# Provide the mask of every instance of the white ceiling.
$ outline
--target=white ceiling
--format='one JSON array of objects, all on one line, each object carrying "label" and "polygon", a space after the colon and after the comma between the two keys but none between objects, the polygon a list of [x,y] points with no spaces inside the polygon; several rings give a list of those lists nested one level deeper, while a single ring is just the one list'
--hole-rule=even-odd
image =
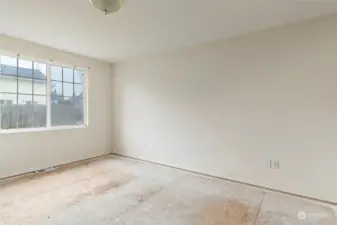
[{"label": "white ceiling", "polygon": [[0,32],[7,35],[27,40],[44,45],[111,62],[154,53],[172,50],[215,40],[235,36],[256,30],[320,16],[337,12],[337,0],[331,0],[187,0],[125,0],[125,4],[119,12],[106,16],[92,7],[86,0],[0,0]]}]

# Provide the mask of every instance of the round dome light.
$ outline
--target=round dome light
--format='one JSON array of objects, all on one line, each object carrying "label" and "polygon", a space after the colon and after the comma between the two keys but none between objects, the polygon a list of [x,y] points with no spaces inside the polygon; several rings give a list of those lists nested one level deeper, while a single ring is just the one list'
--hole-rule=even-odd
[{"label": "round dome light", "polygon": [[106,15],[111,13],[116,12],[121,8],[124,3],[124,0],[89,0],[89,1],[93,6],[106,14]]}]

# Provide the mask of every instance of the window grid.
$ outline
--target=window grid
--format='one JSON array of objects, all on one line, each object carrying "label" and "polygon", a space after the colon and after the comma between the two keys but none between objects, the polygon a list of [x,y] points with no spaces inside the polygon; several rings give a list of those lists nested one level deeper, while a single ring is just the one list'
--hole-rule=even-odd
[{"label": "window grid", "polygon": [[[60,123],[60,121],[57,122],[55,118],[56,114],[53,114],[53,109],[55,105],[59,104],[64,105],[65,109],[70,104],[74,111],[82,111],[82,116],[80,119],[81,123],[85,123],[86,114],[83,99],[84,84],[83,83],[83,72],[78,70],[75,68],[64,67],[60,67],[53,65],[50,66],[54,68],[51,70],[51,86],[53,90],[51,92],[52,96],[51,97],[51,119],[52,125]],[[82,83],[74,81],[75,72],[79,71]],[[75,85],[80,85],[80,96],[77,95],[77,91],[75,94]]]},{"label": "window grid", "polygon": [[[61,89],[62,89],[61,93],[62,93],[61,97],[69,97],[83,99],[83,96],[77,96],[75,90],[76,85],[82,86],[82,89],[84,89],[84,84],[80,82],[76,82],[75,79],[75,73],[76,69],[67,68],[63,67],[62,69],[61,80],[53,79],[51,77],[51,83],[57,83],[61,85]],[[72,82],[68,81],[66,81],[64,77],[65,77],[64,70],[65,69],[71,69],[72,71]],[[71,84],[72,86],[72,94],[70,95],[65,94],[65,84]],[[53,66],[55,65],[50,65]]]},{"label": "window grid", "polygon": [[[51,92],[52,90],[51,85],[52,81],[61,82],[56,80],[52,80],[51,73],[51,66],[57,66],[47,63],[46,64],[34,61],[30,61],[32,73],[31,78],[28,78],[20,74],[20,57],[15,57],[16,65],[16,77],[13,77],[12,74],[6,74],[2,67],[4,65],[0,58],[0,78],[7,75],[9,77],[16,78],[16,92],[8,92],[0,90],[0,98],[2,94],[16,95],[16,105],[22,104],[20,102],[20,96],[31,96],[31,104],[35,103],[35,97],[46,97],[46,124],[43,128],[49,128],[53,127],[51,124],[51,111],[52,99]],[[75,124],[78,125],[86,125],[86,113],[86,104],[83,100],[85,100],[86,85],[84,81],[84,72],[76,68],[63,67],[59,66],[57,67],[61,67],[62,75],[61,74],[62,80],[62,93],[61,97],[64,99],[65,96],[64,83],[71,84],[72,88],[72,96],[66,96],[68,97],[72,97],[72,102],[76,99],[80,99],[82,100],[83,116],[83,124]],[[22,93],[20,90],[20,79],[24,79],[31,83],[31,93]],[[45,78],[39,78],[35,73],[35,63],[39,63],[45,65]],[[36,81],[41,81],[45,86],[45,94],[41,94],[35,93],[35,87]],[[64,79],[64,68],[71,69],[72,73],[72,82],[66,81]],[[82,85],[82,96],[77,96],[75,92],[75,85]],[[81,79],[81,83],[75,81],[75,71],[79,71],[82,77]],[[1,122],[2,116],[2,112],[0,110],[0,131],[3,130]],[[4,100],[0,99],[3,104],[13,102],[10,100]],[[16,128],[9,128],[10,130],[20,128],[18,118],[17,121]],[[2,104],[0,108],[2,110]]]},{"label": "window grid", "polygon": [[[19,104],[18,98],[19,94],[18,93],[19,89],[19,85],[18,72],[18,65],[19,67],[18,62],[19,61],[17,57],[16,59],[16,70],[17,80],[16,78],[17,84],[17,90],[16,88],[17,92],[16,99],[16,103]],[[18,122],[16,119],[17,123],[16,127],[18,127]]]},{"label": "window grid", "polygon": [[[21,58],[16,58],[16,92],[12,92],[0,91],[1,94],[11,94],[16,95],[16,102],[19,103],[19,96],[21,95],[32,96],[32,100],[34,100],[34,96],[45,96],[46,98],[46,94],[36,94],[34,91],[34,85],[35,81],[46,81],[45,79],[34,77],[34,72],[35,74],[34,67],[34,61],[32,61],[32,74],[33,74],[32,78],[28,78],[23,76],[20,76],[19,71],[19,59]],[[31,93],[23,93],[19,91],[19,78],[22,78],[31,81],[32,86],[32,90]],[[0,70],[0,76],[6,76],[12,75],[8,73],[4,73],[4,72]],[[1,64],[1,60],[0,62]]]},{"label": "window grid", "polygon": [[34,105],[34,94],[35,94],[34,90],[34,86],[35,82],[34,77],[35,74],[33,73],[35,73],[34,68],[34,63],[32,60],[32,78],[33,76],[32,81],[32,95],[33,93],[32,98],[32,102]]},{"label": "window grid", "polygon": [[62,72],[61,77],[62,81],[61,86],[62,84],[62,96],[64,99],[64,82],[63,84],[64,78],[64,74],[63,76],[64,72],[64,68],[61,69]]}]

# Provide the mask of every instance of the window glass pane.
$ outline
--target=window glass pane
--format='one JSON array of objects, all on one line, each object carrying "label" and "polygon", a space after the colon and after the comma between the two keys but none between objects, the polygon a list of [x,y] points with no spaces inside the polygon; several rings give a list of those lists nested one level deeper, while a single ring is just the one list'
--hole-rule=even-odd
[{"label": "window glass pane", "polygon": [[21,77],[19,77],[18,80],[18,89],[19,87],[18,92],[20,94],[32,94],[32,87],[33,83],[32,85],[32,79],[25,78]]},{"label": "window glass pane", "polygon": [[[0,125],[1,129],[31,128],[38,127],[46,127],[47,109],[46,103],[47,101],[46,96],[39,96],[33,100],[33,95],[26,95],[6,94],[0,93],[0,103],[6,103],[4,104],[0,104],[0,117],[1,115]],[[18,98],[18,105],[17,103]]]},{"label": "window glass pane", "polygon": [[46,126],[46,98],[43,102],[45,103],[43,104],[34,104],[32,100],[34,96],[30,95],[19,95],[19,105],[17,105],[17,118],[18,118],[17,122],[18,128],[30,128],[37,127]]},{"label": "window glass pane", "polygon": [[32,71],[33,65],[32,61],[30,61],[19,59],[18,76],[26,78],[32,78],[33,74],[33,69]]},{"label": "window glass pane", "polygon": [[18,98],[18,103],[19,105],[32,104],[33,99],[32,95],[20,95],[19,93]]},{"label": "window glass pane", "polygon": [[74,91],[75,97],[83,97],[83,85],[77,84],[75,84],[74,87],[75,90]]},{"label": "window glass pane", "polygon": [[53,99],[52,97],[51,114],[51,125],[54,126],[76,125],[82,125],[84,124],[83,109],[83,100],[81,99],[67,99],[60,97],[54,97]]},{"label": "window glass pane", "polygon": [[73,83],[63,83],[63,95],[66,96],[73,96],[73,91],[74,93],[73,87]]},{"label": "window glass pane", "polygon": [[44,104],[34,104],[32,105],[33,109],[32,110],[31,123],[31,127],[46,127],[47,123],[47,107],[46,102],[47,100],[45,96],[43,100],[41,96],[39,96],[39,102],[44,102]]},{"label": "window glass pane", "polygon": [[1,70],[1,74],[9,76],[13,76],[16,77],[17,75],[17,58],[15,58],[4,56],[0,56]]},{"label": "window glass pane", "polygon": [[1,129],[7,129],[16,128],[17,126],[17,109],[16,111],[17,105],[16,106],[17,99],[17,95],[15,94],[8,94],[0,93],[0,101],[6,104],[0,104],[0,114],[1,118],[0,121],[0,125]]},{"label": "window glass pane", "polygon": [[39,79],[46,79],[46,64],[34,62],[34,67],[33,74],[34,78]]},{"label": "window glass pane", "polygon": [[2,101],[3,103],[5,100],[6,104],[7,102],[11,102],[11,104],[16,104],[17,102],[17,94],[10,94],[4,93],[0,93],[0,100],[4,100],[4,101]]},{"label": "window glass pane", "polygon": [[63,96],[63,100],[68,101],[72,101],[73,100],[73,96]]},{"label": "window glass pane", "polygon": [[12,77],[14,76],[1,75],[0,78],[0,92],[13,93],[17,93],[17,78],[16,76]]},{"label": "window glass pane", "polygon": [[46,105],[47,101],[47,100],[46,96],[33,95],[33,104],[44,105]]},{"label": "window glass pane", "polygon": [[34,85],[34,88],[33,93],[36,95],[46,95],[46,93],[47,81],[45,80],[38,80],[34,79],[33,81]]},{"label": "window glass pane", "polygon": [[75,98],[73,101],[74,108],[75,112],[74,111],[75,116],[74,114],[74,118],[76,121],[76,125],[84,125],[84,111],[83,98]]},{"label": "window glass pane", "polygon": [[51,86],[52,86],[51,89],[52,90],[51,95],[54,96],[62,96],[62,82],[52,81]]},{"label": "window glass pane", "polygon": [[83,73],[82,71],[75,70],[74,73],[74,82],[77,83],[81,84],[85,83],[83,81],[84,78]]},{"label": "window glass pane", "polygon": [[16,94],[17,90],[17,60],[18,59],[5,56],[0,56],[0,60],[1,66],[0,65],[1,70],[0,81],[0,92],[12,93]]},{"label": "window glass pane", "polygon": [[73,69],[65,68],[63,68],[63,81],[69,82],[73,82],[73,78],[74,74],[73,73]]},{"label": "window glass pane", "polygon": [[12,105],[13,104],[13,100],[10,100],[6,99],[8,100],[4,99],[0,99],[0,104],[7,104]]},{"label": "window glass pane", "polygon": [[63,81],[62,80],[62,67],[55,66],[51,66],[51,80]]}]

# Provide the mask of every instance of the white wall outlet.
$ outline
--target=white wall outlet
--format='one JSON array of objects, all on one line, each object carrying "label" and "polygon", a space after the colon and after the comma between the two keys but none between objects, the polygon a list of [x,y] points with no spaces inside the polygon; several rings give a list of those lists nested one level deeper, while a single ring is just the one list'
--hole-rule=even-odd
[{"label": "white wall outlet", "polygon": [[270,159],[269,163],[269,167],[273,169],[280,169],[280,161],[277,159]]}]

